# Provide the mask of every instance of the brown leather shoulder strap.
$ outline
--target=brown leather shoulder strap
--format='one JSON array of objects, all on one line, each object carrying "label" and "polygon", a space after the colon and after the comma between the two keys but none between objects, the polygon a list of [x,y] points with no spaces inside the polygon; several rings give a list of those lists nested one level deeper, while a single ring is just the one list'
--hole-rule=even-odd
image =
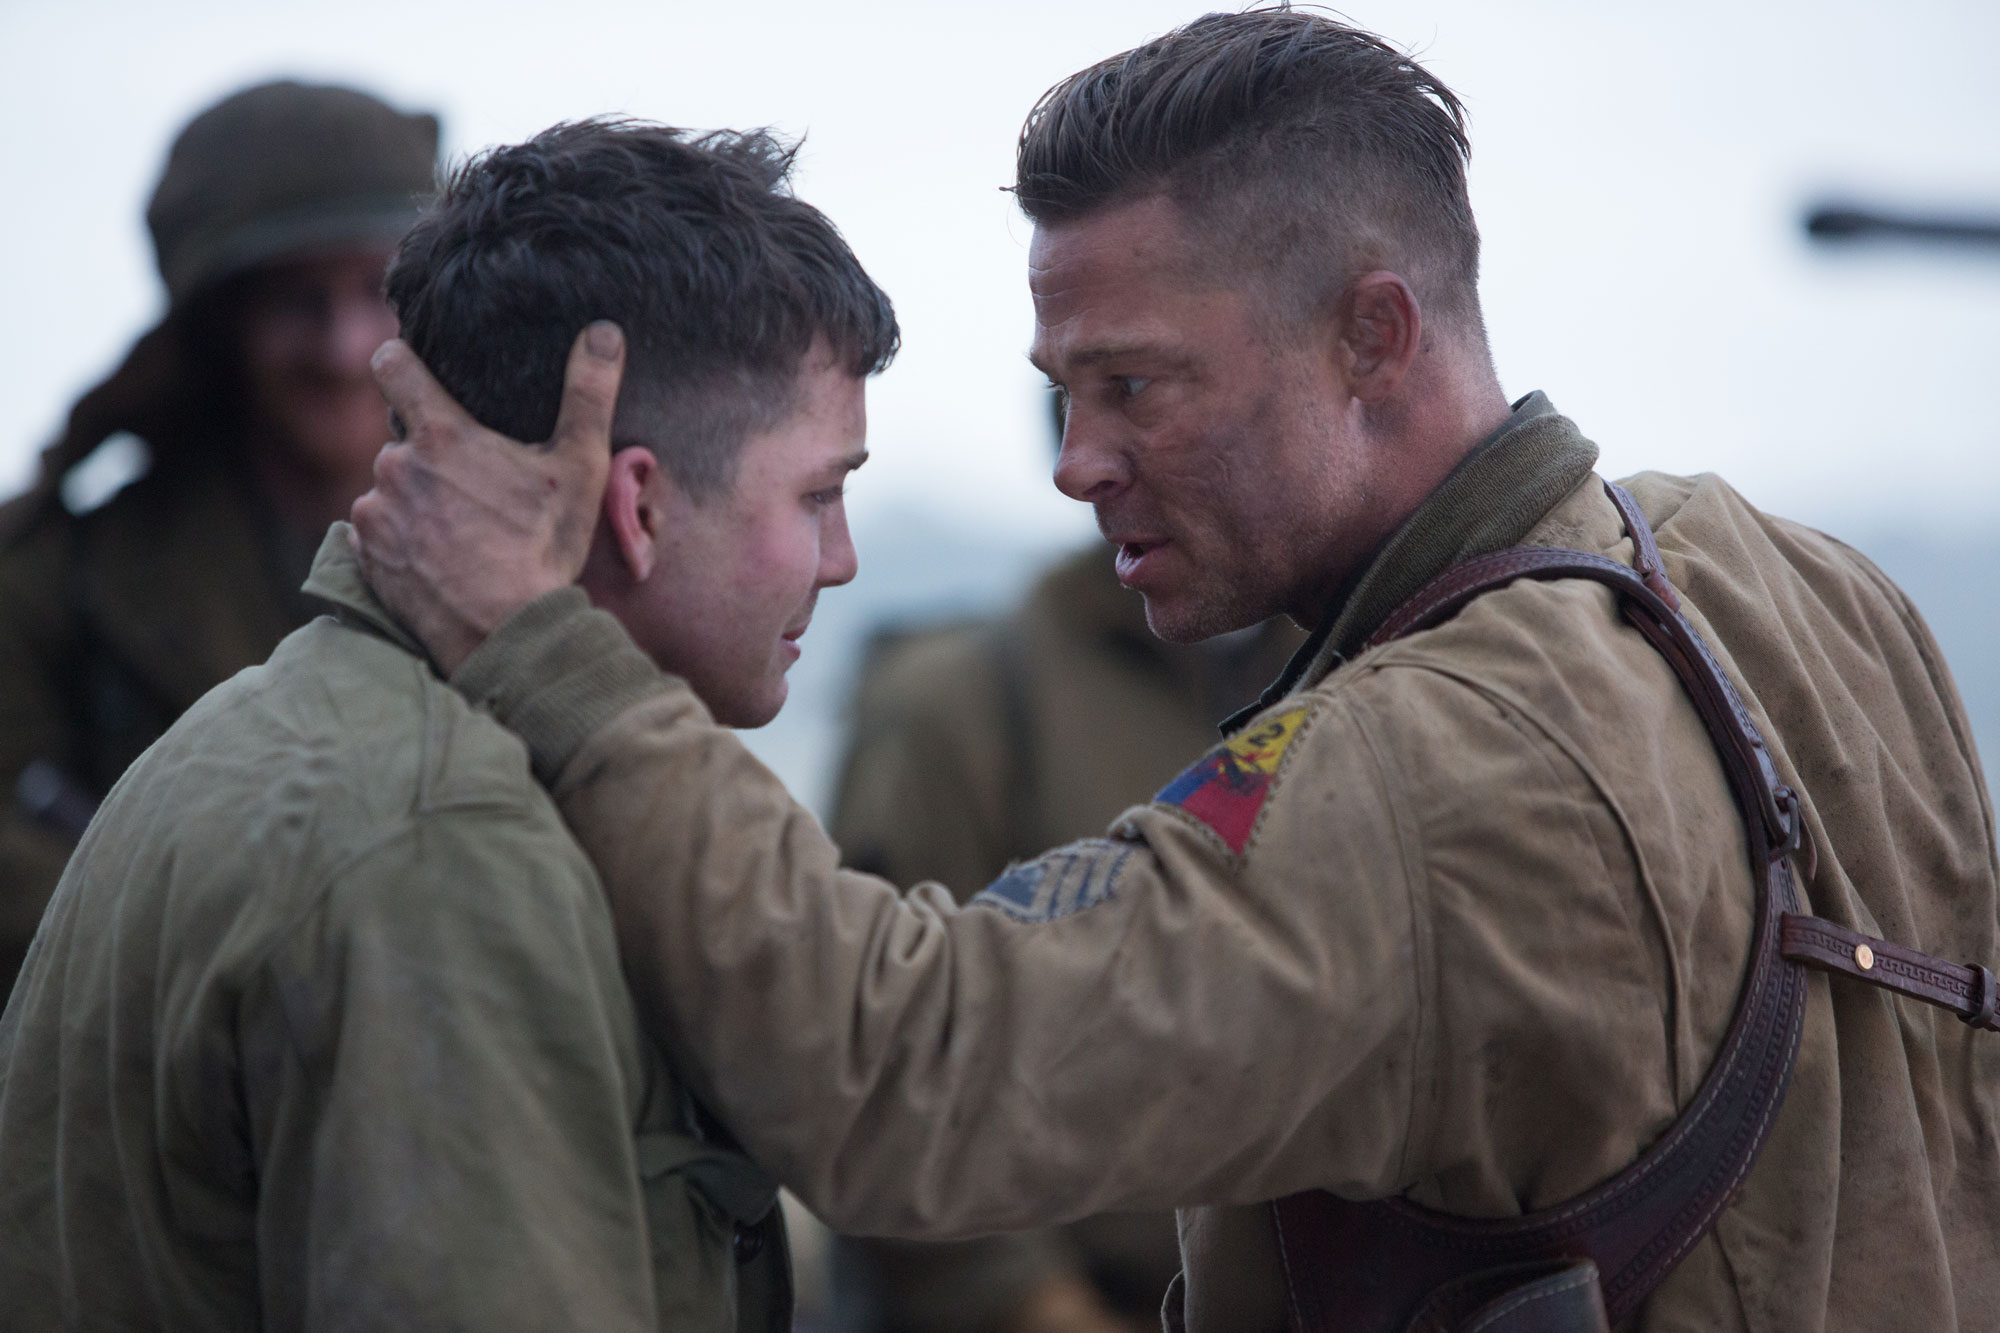
[{"label": "brown leather shoulder strap", "polygon": [[1480,1221],[1437,1213],[1397,1199],[1355,1203],[1313,1190],[1273,1203],[1296,1333],[1324,1330],[1399,1330],[1421,1325],[1446,1291],[1483,1289],[1475,1277],[1506,1266],[1589,1261],[1601,1274],[1605,1313],[1614,1322],[1633,1312],[1714,1223],[1742,1186],[1785,1094],[1803,1025],[1804,965],[1835,971],[1951,1010],[1976,1027],[2000,1031],[1995,977],[1985,966],[1952,964],[1796,911],[1790,854],[1805,845],[1800,801],[1783,782],[1742,699],[1700,635],[1683,617],[1649,525],[1630,493],[1606,483],[1635,546],[1634,569],[1596,554],[1558,548],[1513,548],[1458,565],[1424,586],[1369,639],[1370,648],[1443,622],[1479,595],[1521,579],[1590,579],[1614,589],[1624,614],[1671,665],[1711,735],[1746,824],[1757,895],[1749,965],[1729,1029],[1693,1100],[1666,1133],[1620,1174],[1569,1203],[1518,1218]]},{"label": "brown leather shoulder strap", "polygon": [[1604,486],[1635,545],[1634,571],[1674,612],[1680,609],[1679,597],[1666,577],[1664,560],[1660,552],[1652,529],[1634,497],[1625,488],[1607,481]]},{"label": "brown leather shoulder strap", "polygon": [[1479,595],[1520,579],[1590,579],[1614,589],[1626,616],[1671,664],[1713,738],[1747,825],[1757,901],[1749,968],[1730,1027],[1700,1087],[1685,1112],[1638,1161],[1599,1187],[1557,1208],[1512,1219],[1478,1220],[1449,1216],[1396,1199],[1355,1204],[1315,1190],[1273,1204],[1291,1293],[1293,1329],[1403,1329],[1438,1287],[1484,1268],[1558,1258],[1591,1259],[1601,1273],[1606,1311],[1613,1322],[1632,1312],[1708,1229],[1740,1188],[1766,1136],[1789,1079],[1803,1022],[1804,977],[1778,954],[1779,917],[1796,905],[1789,854],[1800,845],[1801,822],[1797,797],[1783,785],[1742,699],[1665,589],[1664,567],[1637,505],[1614,487],[1611,494],[1630,527],[1645,574],[1599,555],[1560,548],[1513,548],[1462,564],[1427,584],[1371,637],[1370,647],[1440,623]]},{"label": "brown leather shoulder strap", "polygon": [[1989,1031],[2000,1031],[2000,1016],[1996,1016],[1996,980],[1991,970],[1980,964],[1954,964],[1889,941],[1865,935],[1820,917],[1788,912],[1781,919],[1780,952],[1787,960],[1828,971],[1948,1010],[1973,1027]]},{"label": "brown leather shoulder strap", "polygon": [[[1633,569],[1601,555],[1559,547],[1513,547],[1459,564],[1431,581],[1394,612],[1364,645],[1370,649],[1446,621],[1476,597],[1524,578],[1542,580],[1587,579],[1607,585],[1620,595],[1625,615],[1669,662],[1695,705],[1722,757],[1734,792],[1768,847],[1787,852],[1799,848],[1802,836],[1796,795],[1781,783],[1766,746],[1740,696],[1699,634],[1678,613],[1679,597],[1670,600]],[[1652,533],[1628,492],[1608,482],[1605,486],[1634,532],[1638,553],[1651,564],[1653,580],[1665,584],[1663,567]]]}]

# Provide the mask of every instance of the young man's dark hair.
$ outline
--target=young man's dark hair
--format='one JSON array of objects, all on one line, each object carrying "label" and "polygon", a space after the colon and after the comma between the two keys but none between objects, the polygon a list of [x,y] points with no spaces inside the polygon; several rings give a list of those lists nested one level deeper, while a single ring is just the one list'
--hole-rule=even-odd
[{"label": "young man's dark hair", "polygon": [[1027,215],[1039,224],[1057,224],[1153,192],[1164,192],[1182,208],[1198,239],[1222,264],[1265,280],[1296,320],[1337,301],[1350,277],[1378,267],[1406,275],[1430,316],[1483,339],[1476,289],[1479,240],[1467,193],[1465,111],[1451,89],[1380,38],[1321,16],[1286,7],[1243,14],[1212,14],[1067,78],[1044,95],[1024,125],[1018,149],[1016,196]]},{"label": "young man's dark hair", "polygon": [[697,498],[728,490],[745,437],[790,413],[797,373],[816,340],[853,376],[882,370],[897,351],[899,334],[892,307],[825,216],[787,190],[794,149],[765,131],[701,133],[631,120],[595,119],[555,126],[524,143],[490,150],[452,172],[436,205],[406,238],[388,274],[388,291],[406,339],[447,389],[480,421],[519,440],[545,440],[553,430],[566,358],[578,330],[595,319],[616,321],[630,347],[614,444],[652,447],[678,485]]}]

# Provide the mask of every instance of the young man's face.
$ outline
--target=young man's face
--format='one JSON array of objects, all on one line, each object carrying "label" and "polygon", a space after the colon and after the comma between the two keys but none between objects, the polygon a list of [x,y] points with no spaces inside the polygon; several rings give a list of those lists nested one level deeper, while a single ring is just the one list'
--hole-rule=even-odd
[{"label": "young man's face", "polygon": [[[684,677],[721,723],[738,727],[762,726],[776,716],[787,696],[786,672],[801,654],[799,639],[809,624],[819,590],[851,581],[858,567],[843,508],[846,476],[865,461],[865,382],[815,351],[800,373],[797,410],[774,427],[752,435],[743,446],[732,491],[696,504],[657,466],[637,487],[637,503],[651,507],[653,564],[640,578],[601,541],[583,581],[594,600],[618,616],[640,646],[664,668]],[[607,508],[619,505],[619,461],[615,459]]]}]

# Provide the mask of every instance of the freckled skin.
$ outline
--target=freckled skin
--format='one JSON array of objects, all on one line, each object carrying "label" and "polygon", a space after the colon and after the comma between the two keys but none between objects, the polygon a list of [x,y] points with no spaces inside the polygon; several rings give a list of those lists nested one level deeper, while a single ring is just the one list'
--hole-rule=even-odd
[{"label": "freckled skin", "polygon": [[848,473],[865,461],[865,381],[814,353],[801,373],[798,409],[783,422],[746,440],[731,491],[698,503],[686,495],[645,448],[628,448],[613,457],[603,516],[581,583],[594,602],[618,617],[638,645],[664,668],[684,677],[720,722],[734,727],[760,727],[777,715],[788,694],[787,677],[821,589],[850,582],[859,568],[840,493]]},{"label": "freckled skin", "polygon": [[1054,482],[1067,496],[1093,504],[1106,539],[1121,544],[1120,577],[1146,598],[1149,625],[1164,639],[1187,642],[1250,625],[1281,611],[1310,624],[1341,582],[1402,517],[1376,501],[1377,481],[1390,451],[1365,425],[1366,407],[1350,393],[1336,320],[1292,331],[1259,317],[1253,289],[1205,276],[1175,205],[1157,195],[1035,231],[1029,266],[1037,323],[1032,357],[1069,395],[1066,428]]}]

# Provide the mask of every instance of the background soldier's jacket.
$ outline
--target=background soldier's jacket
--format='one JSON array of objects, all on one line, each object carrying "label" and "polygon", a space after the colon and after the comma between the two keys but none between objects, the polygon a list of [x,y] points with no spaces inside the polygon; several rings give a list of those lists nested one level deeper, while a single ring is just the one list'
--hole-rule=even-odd
[{"label": "background soldier's jacket", "polygon": [[[1207,644],[1172,645],[1149,633],[1141,598],[1118,584],[1109,547],[1096,541],[1040,575],[1018,607],[997,620],[889,632],[873,644],[859,675],[850,740],[829,829],[850,865],[903,885],[939,881],[963,902],[1006,871],[1010,861],[1101,832],[1125,807],[1156,790],[1216,738],[1216,723],[1248,702],[1276,675],[1305,636],[1282,618]],[[1114,1309],[1151,1324],[1180,1261],[1174,1219],[1165,1211],[1090,1217],[1069,1226],[942,1245],[844,1238],[835,1249],[835,1326],[898,1333],[1003,1329],[1039,1285],[1063,1274],[1089,1279]]]},{"label": "background soldier's jacket", "polygon": [[1015,860],[1103,830],[1124,808],[1152,793],[1217,738],[1216,724],[1248,702],[1275,677],[1305,636],[1285,621],[1273,620],[1224,642],[1170,645],[1149,633],[1140,596],[1117,584],[1109,548],[1100,542],[1049,569],[1015,612],[998,621],[906,633],[886,638],[863,665],[847,752],[830,829],[852,865],[906,885],[934,879],[967,899]]},{"label": "background soldier's jacket", "polygon": [[75,840],[76,830],[26,809],[16,787],[30,763],[66,782],[83,807],[100,800],[128,765],[198,698],[234,673],[264,660],[286,633],[309,618],[306,603],[294,590],[304,570],[275,559],[239,465],[232,458],[202,458],[140,480],[103,506],[77,517],[48,497],[29,496],[0,512],[0,1000],[4,998]]},{"label": "background soldier's jacket", "polygon": [[[1731,1011],[1746,954],[1751,894],[1743,834],[1709,739],[1672,673],[1594,583],[1522,583],[1485,596],[1445,625],[1340,662],[1423,579],[1470,555],[1520,541],[1597,551],[1628,565],[1632,554],[1574,425],[1528,399],[1511,424],[1456,471],[1379,554],[1274,713],[1305,709],[1239,851],[1199,817],[1168,803],[1132,809],[1097,854],[1123,858],[1109,894],[1044,923],[839,869],[837,849],[767,771],[573,589],[532,604],[470,658],[454,681],[520,734],[609,890],[628,972],[648,1023],[756,1158],[833,1224],[861,1232],[945,1238],[1136,1207],[1184,1204],[1185,1301],[1169,1315],[1199,1333],[1284,1327],[1267,1200],[1313,1187],[1360,1199],[1398,1194],[1462,1215],[1504,1216],[1569,1199],[1634,1159],[1696,1087]],[[1862,557],[1824,535],[1759,513],[1721,481],[1644,475],[1628,483],[1651,519],[1688,616],[1744,691],[1784,781],[1802,791],[1818,869],[1804,890],[1814,912],[1937,955],[1992,961],[2000,951],[1992,819],[1962,710],[1933,640],[1906,599]],[[1814,976],[1792,1091],[1740,1199],[1637,1316],[1646,1329],[1984,1328],[2000,1315],[2000,1044],[1940,1011]]]},{"label": "background soldier's jacket", "polygon": [[340,527],[324,547],[310,587],[340,609],[288,637],[269,661],[205,696],[119,783],[65,873],[0,1024],[0,1326],[12,1332],[62,1328],[780,1330],[789,1326],[787,1259],[773,1185],[702,1123],[635,1025],[601,888],[513,739],[440,682],[362,584]]}]

